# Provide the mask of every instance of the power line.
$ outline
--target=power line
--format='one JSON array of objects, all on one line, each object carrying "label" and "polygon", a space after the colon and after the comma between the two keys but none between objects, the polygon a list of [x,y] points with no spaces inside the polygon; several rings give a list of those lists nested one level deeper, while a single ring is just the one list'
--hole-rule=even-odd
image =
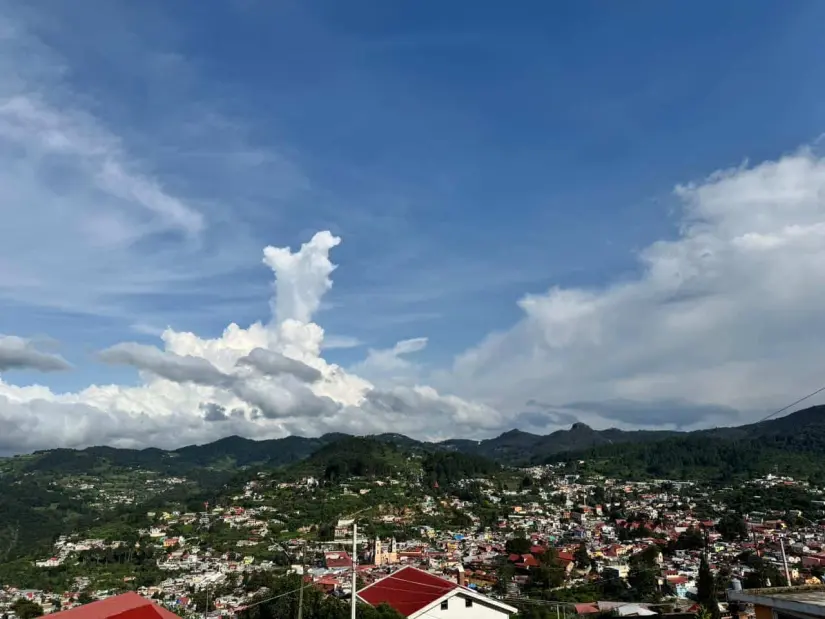
[{"label": "power line", "polygon": [[248,609],[271,601],[277,599],[296,593],[305,589],[313,586],[314,583],[311,583],[295,589],[272,597],[261,600],[236,608],[235,610],[239,612],[244,611]]},{"label": "power line", "polygon": [[[394,576],[395,575],[391,574],[380,581],[391,580],[399,582],[409,583],[421,587],[430,587],[446,593],[454,589],[456,587],[449,587],[445,586],[419,582]],[[608,577],[595,579],[586,584],[598,584],[606,582],[610,582],[616,580],[626,580],[626,577],[616,576],[618,577]],[[639,573],[647,573],[649,572],[661,574],[663,568],[657,567],[643,567],[635,571]],[[379,588],[383,589],[403,591],[410,591],[406,589],[396,589],[379,583]],[[572,587],[564,586],[557,589],[568,589]],[[446,581],[450,584],[453,584],[452,581]],[[557,602],[563,604],[566,602]],[[607,566],[609,570],[611,566]]]},{"label": "power line", "polygon": [[757,423],[761,423],[781,413],[786,411],[796,405],[816,395],[825,391],[825,386],[823,386],[818,389],[791,403],[773,412],[759,420]]}]

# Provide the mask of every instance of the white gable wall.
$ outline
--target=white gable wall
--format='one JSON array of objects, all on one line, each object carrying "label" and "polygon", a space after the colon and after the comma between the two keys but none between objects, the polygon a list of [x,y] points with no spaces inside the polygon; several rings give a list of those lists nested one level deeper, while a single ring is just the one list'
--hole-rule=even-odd
[{"label": "white gable wall", "polygon": [[[469,594],[460,590],[454,590],[439,601],[420,611],[416,614],[411,615],[410,619],[506,619],[510,618],[510,613],[487,602],[480,600],[483,596]],[[449,607],[445,610],[441,610],[441,603],[445,599]],[[472,607],[466,607],[466,599],[472,600]]]}]

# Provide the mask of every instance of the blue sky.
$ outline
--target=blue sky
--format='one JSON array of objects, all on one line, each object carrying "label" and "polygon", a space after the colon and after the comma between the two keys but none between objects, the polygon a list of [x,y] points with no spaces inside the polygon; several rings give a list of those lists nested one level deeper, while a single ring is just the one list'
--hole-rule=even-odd
[{"label": "blue sky", "polygon": [[[443,373],[492,333],[509,331],[525,316],[519,300],[553,288],[599,290],[641,277],[640,253],[658,241],[678,240],[683,230],[682,204],[672,189],[733,166],[778,160],[803,145],[815,146],[825,127],[822,3],[812,1],[727,3],[597,2],[447,3],[354,1],[343,2],[179,1],[1,2],[6,34],[5,99],[24,93],[65,114],[97,150],[72,147],[82,161],[49,159],[31,153],[38,134],[8,134],[0,154],[15,163],[15,177],[40,179],[8,195],[0,209],[12,232],[15,249],[0,257],[2,332],[47,343],[75,366],[74,371],[46,375],[31,371],[8,372],[15,385],[46,384],[58,393],[101,383],[139,384],[134,368],[101,363],[94,352],[122,341],[157,344],[157,330],[167,327],[214,339],[231,321],[243,326],[268,318],[272,273],[260,263],[263,246],[297,247],[321,229],[344,239],[332,252],[334,284],[314,319],[331,336],[358,340],[362,345],[325,351],[325,359],[348,368],[362,362],[370,349],[390,349],[397,341],[426,336],[428,345],[415,353],[423,372],[441,374],[440,390],[452,390]],[[55,225],[41,237],[38,222],[58,212],[89,206],[87,161],[113,154],[186,207],[176,224],[116,245],[95,247]],[[101,209],[91,218],[109,240],[130,232]],[[18,264],[26,265],[26,282],[12,279]],[[461,396],[473,397],[472,388],[461,384]]]}]

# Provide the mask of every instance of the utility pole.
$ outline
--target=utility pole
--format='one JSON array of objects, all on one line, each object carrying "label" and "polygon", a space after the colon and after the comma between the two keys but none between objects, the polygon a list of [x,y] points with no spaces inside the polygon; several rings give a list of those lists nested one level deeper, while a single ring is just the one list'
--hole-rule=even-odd
[{"label": "utility pole", "polygon": [[301,569],[300,572],[300,580],[299,599],[298,612],[297,619],[302,619],[302,611],[304,595],[305,577],[305,560],[306,542],[305,539],[302,546],[300,562]]},{"label": "utility pole", "polygon": [[784,539],[780,536],[780,542],[782,559],[786,578],[787,586],[791,587],[791,580],[787,561],[784,544]]},{"label": "utility pole", "polygon": [[356,580],[357,576],[357,524],[353,521],[353,537],[352,560],[352,576],[351,609],[351,619],[356,619],[356,610],[357,594],[356,592],[357,584]]}]

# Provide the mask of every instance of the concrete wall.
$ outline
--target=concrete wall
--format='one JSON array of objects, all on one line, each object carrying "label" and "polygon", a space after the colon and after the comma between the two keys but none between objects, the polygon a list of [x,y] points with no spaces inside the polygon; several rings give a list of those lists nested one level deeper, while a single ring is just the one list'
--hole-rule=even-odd
[{"label": "concrete wall", "polygon": [[494,607],[482,603],[474,599],[471,607],[467,607],[465,600],[469,598],[463,595],[459,592],[448,599],[448,606],[447,610],[443,610],[438,606],[421,615],[422,619],[507,619],[509,615]]}]

